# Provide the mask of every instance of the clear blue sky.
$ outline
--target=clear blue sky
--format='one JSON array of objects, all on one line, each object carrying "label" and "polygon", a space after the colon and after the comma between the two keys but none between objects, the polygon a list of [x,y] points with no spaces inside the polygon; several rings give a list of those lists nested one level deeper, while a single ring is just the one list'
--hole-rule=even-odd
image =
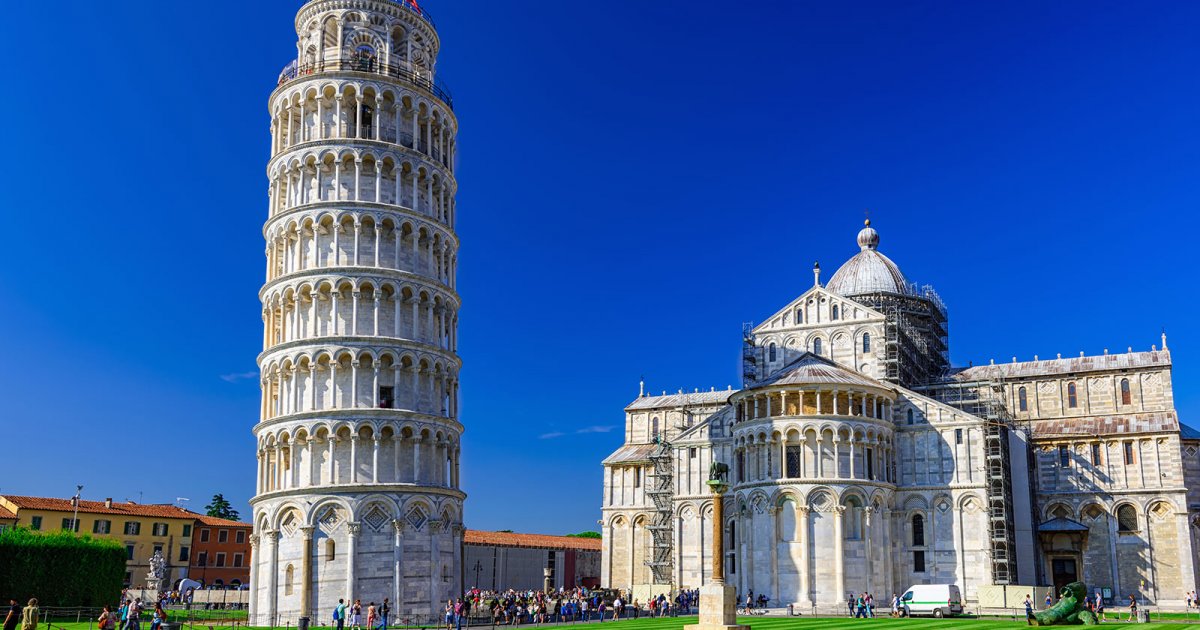
[{"label": "clear blue sky", "polygon": [[[599,515],[601,459],[620,443],[623,412],[644,374],[651,390],[737,385],[740,323],[761,320],[810,286],[814,259],[830,273],[855,251],[854,238],[868,207],[886,252],[912,280],[935,285],[951,309],[951,355],[957,364],[1155,345],[1164,326],[1174,355],[1176,404],[1184,421],[1200,426],[1200,336],[1195,327],[1200,154],[1200,2],[1069,2],[497,2],[428,0],[444,41],[438,71],[454,92],[460,124],[460,267],[464,469],[468,527],[558,533],[594,528]],[[0,202],[9,236],[0,273],[0,393],[0,492],[69,496],[80,482],[86,497],[168,502],[186,496],[197,509],[221,491],[246,513],[254,485],[253,426],[259,406],[254,360],[260,349],[268,121],[266,100],[280,69],[295,53],[292,19],[299,2],[17,2],[0,25],[5,63]]]}]

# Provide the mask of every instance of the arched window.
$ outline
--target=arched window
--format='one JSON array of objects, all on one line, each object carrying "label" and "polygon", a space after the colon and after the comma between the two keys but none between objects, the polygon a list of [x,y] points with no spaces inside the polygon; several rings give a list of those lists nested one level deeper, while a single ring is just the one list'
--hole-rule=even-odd
[{"label": "arched window", "polygon": [[862,508],[857,499],[852,496],[846,500],[844,518],[844,535],[847,540],[858,540],[862,538]]},{"label": "arched window", "polygon": [[1131,405],[1131,393],[1129,381],[1127,378],[1123,378],[1120,383],[1121,399],[1121,403],[1124,405]]},{"label": "arched window", "polygon": [[325,545],[325,557],[326,561],[333,561],[336,557],[336,545],[334,539],[327,539]]},{"label": "arched window", "polygon": [[911,408],[907,410],[907,424],[910,425],[914,424],[914,412]]},{"label": "arched window", "polygon": [[1118,530],[1121,532],[1134,532],[1138,531],[1138,521],[1135,508],[1131,505],[1126,504],[1119,507],[1117,511]]},{"label": "arched window", "polygon": [[795,313],[795,324],[803,324],[803,312],[801,309],[797,309]]},{"label": "arched window", "polygon": [[839,307],[833,304],[831,312],[831,320],[839,320]]},{"label": "arched window", "polygon": [[1077,408],[1077,388],[1075,383],[1072,382],[1068,384],[1067,392],[1068,396],[1068,408]]},{"label": "arched window", "polygon": [[822,340],[819,338],[813,340],[813,353],[818,356],[822,355]]},{"label": "arched window", "polygon": [[865,354],[871,352],[871,339],[869,333],[863,333],[862,338],[862,352]]},{"label": "arched window", "polygon": [[773,362],[777,360],[777,345],[773,342],[769,344],[768,350],[769,360]]},{"label": "arched window", "polygon": [[922,515],[918,514],[913,516],[912,521],[912,546],[925,546],[924,518]]},{"label": "arched window", "polygon": [[1018,405],[1019,411],[1023,412],[1028,411],[1027,391],[1025,386],[1021,386],[1018,391]]},{"label": "arched window", "polygon": [[654,417],[651,422],[651,437],[652,441],[657,441],[659,437],[659,419],[656,417]]},{"label": "arched window", "polygon": [[286,567],[285,574],[284,595],[293,595],[294,591],[294,575],[295,571],[293,565],[290,564]]}]

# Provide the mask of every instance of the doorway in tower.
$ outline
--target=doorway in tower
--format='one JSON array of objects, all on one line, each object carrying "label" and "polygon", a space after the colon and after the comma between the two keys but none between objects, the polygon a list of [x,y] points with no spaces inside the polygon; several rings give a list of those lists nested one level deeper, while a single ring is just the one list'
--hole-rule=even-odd
[{"label": "doorway in tower", "polygon": [[1051,560],[1051,575],[1055,594],[1060,593],[1065,585],[1078,581],[1078,575],[1077,562],[1074,557],[1058,557]]}]

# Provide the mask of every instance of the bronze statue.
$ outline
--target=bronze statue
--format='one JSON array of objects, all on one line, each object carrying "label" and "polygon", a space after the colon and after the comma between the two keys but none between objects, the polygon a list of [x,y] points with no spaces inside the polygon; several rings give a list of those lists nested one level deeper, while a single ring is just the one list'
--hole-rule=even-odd
[{"label": "bronze statue", "polygon": [[1060,600],[1050,608],[1034,614],[1039,626],[1058,625],[1094,625],[1098,623],[1096,616],[1092,611],[1086,609],[1085,602],[1088,593],[1086,585],[1081,582],[1073,582],[1064,586],[1060,594]]},{"label": "bronze statue", "polygon": [[727,464],[721,462],[713,461],[710,466],[709,475],[709,481],[719,481],[723,482],[727,481],[729,469]]}]

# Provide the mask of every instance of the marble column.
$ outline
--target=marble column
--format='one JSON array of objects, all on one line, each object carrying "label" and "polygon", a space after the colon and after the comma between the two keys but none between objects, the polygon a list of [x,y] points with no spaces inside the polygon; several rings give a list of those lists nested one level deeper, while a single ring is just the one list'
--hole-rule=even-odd
[{"label": "marble column", "polygon": [[800,559],[799,564],[799,578],[801,599],[800,604],[807,606],[812,606],[810,579],[810,565],[809,538],[810,522],[809,518],[810,508],[806,506],[796,504],[796,518],[799,528]]},{"label": "marble column", "polygon": [[347,532],[346,579],[345,586],[346,592],[345,599],[349,602],[353,602],[355,593],[355,581],[356,545],[358,536],[361,531],[361,524],[357,522],[352,522],[347,524]]},{"label": "marble column", "polygon": [[833,508],[834,522],[834,595],[834,603],[841,604],[846,595],[845,588],[844,553],[844,537],[843,522],[845,507],[840,505]]},{"label": "marble column", "polygon": [[315,527],[311,526],[301,526],[303,554],[301,559],[300,598],[300,616],[310,616],[311,604],[310,598],[312,593],[312,557],[313,553],[312,544]]}]

